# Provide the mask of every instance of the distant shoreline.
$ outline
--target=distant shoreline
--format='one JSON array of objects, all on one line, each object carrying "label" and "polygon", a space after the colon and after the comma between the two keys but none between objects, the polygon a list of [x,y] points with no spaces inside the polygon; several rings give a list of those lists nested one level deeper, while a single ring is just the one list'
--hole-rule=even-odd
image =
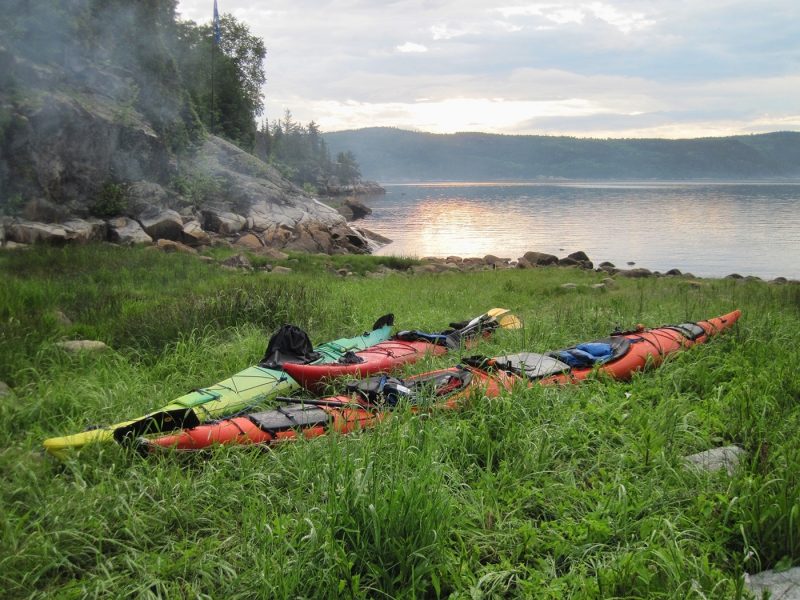
[{"label": "distant shoreline", "polygon": [[644,187],[701,186],[705,185],[724,186],[760,185],[767,186],[775,185],[800,186],[800,179],[786,179],[723,180],[702,180],[698,179],[688,180],[640,180],[598,179],[594,180],[584,179],[552,179],[518,180],[449,181],[441,180],[391,182],[378,182],[381,187],[513,187],[540,186],[595,186]]}]

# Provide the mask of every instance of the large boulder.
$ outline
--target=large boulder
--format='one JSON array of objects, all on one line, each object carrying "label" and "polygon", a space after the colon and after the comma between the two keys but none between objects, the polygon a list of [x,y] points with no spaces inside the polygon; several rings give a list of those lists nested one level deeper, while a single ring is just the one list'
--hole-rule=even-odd
[{"label": "large boulder", "polygon": [[362,202],[354,198],[349,198],[337,209],[339,213],[349,221],[360,219],[372,214],[372,209],[363,204]]},{"label": "large boulder", "polygon": [[254,233],[247,233],[236,239],[235,245],[245,248],[252,251],[261,251],[265,246],[264,241]]},{"label": "large boulder", "polygon": [[211,208],[202,210],[203,220],[203,229],[225,235],[234,234],[243,230],[247,224],[247,219],[241,215],[229,211]]},{"label": "large boulder", "polygon": [[652,277],[653,273],[649,270],[645,268],[634,268],[636,269],[623,270],[619,271],[617,275],[628,278],[645,278]]},{"label": "large boulder", "polygon": [[20,219],[10,224],[7,229],[6,234],[8,240],[22,244],[28,244],[43,243],[57,245],[66,243],[68,236],[67,231],[60,225],[35,222]]},{"label": "large boulder", "polygon": [[180,214],[173,210],[169,209],[164,209],[157,206],[150,206],[143,210],[138,216],[138,220],[145,232],[154,240],[163,239],[178,241],[182,239],[184,225]]},{"label": "large boulder", "polygon": [[132,219],[125,217],[118,217],[107,221],[109,229],[109,241],[123,245],[146,244],[152,243],[152,238],[143,230],[138,222]]},{"label": "large boulder", "polygon": [[581,251],[570,253],[567,258],[575,260],[579,262],[590,261],[589,257],[585,252]]},{"label": "large boulder", "polygon": [[745,587],[758,599],[768,596],[774,600],[800,600],[800,567],[795,567],[785,571],[777,570],[773,570],[763,571],[753,575],[745,573]]},{"label": "large boulder", "polygon": [[535,266],[544,266],[557,264],[559,261],[558,257],[554,255],[539,252],[529,251],[524,254],[522,258],[529,264]]},{"label": "large boulder", "polygon": [[210,244],[211,240],[210,236],[202,227],[199,221],[195,220],[190,220],[183,225],[181,236],[181,241],[186,245],[194,247]]},{"label": "large boulder", "polygon": [[106,240],[108,235],[108,228],[107,223],[97,218],[79,219],[70,219],[62,223],[61,226],[67,233],[67,240],[73,243],[86,243]]}]

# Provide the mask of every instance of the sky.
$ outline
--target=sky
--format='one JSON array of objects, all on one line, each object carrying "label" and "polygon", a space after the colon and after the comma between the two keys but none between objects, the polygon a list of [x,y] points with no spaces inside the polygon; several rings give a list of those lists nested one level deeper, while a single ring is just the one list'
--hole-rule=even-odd
[{"label": "sky", "polygon": [[[796,0],[655,0],[649,1],[403,0],[386,2],[355,0],[218,0],[219,13],[230,13],[266,42],[265,116],[271,121],[290,109],[296,122],[316,121],[325,132],[383,125],[437,133],[472,131],[509,134],[541,134],[599,138],[644,137],[677,138],[719,136],[800,129],[800,2]],[[178,10],[180,18],[206,24],[211,20],[213,0],[180,0]]]}]

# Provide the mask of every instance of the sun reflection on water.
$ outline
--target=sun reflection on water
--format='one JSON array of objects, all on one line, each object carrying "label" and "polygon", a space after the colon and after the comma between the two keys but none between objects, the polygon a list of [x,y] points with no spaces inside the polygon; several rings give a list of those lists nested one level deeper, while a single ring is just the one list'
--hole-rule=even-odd
[{"label": "sun reflection on water", "polygon": [[800,277],[800,185],[729,185],[664,183],[542,184],[507,184],[439,183],[435,184],[390,186],[387,195],[367,201],[374,213],[362,222],[363,226],[395,240],[377,253],[410,256],[482,256],[489,254],[515,259],[531,249],[561,256],[583,249],[595,262],[610,261],[622,267],[629,261],[654,270],[677,268],[700,275],[719,276],[735,271],[767,277]]}]

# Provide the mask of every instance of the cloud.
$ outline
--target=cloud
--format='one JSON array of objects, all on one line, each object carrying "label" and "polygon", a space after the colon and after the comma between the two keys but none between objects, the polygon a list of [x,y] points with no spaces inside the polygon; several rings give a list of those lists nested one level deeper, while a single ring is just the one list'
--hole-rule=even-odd
[{"label": "cloud", "polygon": [[593,2],[586,7],[596,18],[605,22],[615,27],[624,33],[641,30],[651,27],[656,24],[656,19],[648,18],[644,13],[638,12],[623,11],[611,5],[599,2]]},{"label": "cloud", "polygon": [[466,29],[453,28],[445,24],[439,25],[431,25],[430,30],[433,40],[447,40],[466,35],[472,32]]},{"label": "cloud", "polygon": [[[631,0],[511,0],[492,4],[481,0],[406,0],[384,3],[361,0],[273,0],[268,6],[246,0],[219,0],[220,11],[233,13],[266,42],[267,117],[279,117],[288,107],[302,123],[314,119],[327,131],[342,128],[388,125],[435,130],[465,129],[519,133],[541,132],[628,137],[633,131],[656,136],[684,136],[681,132],[760,131],[769,127],[797,129],[797,91],[800,87],[800,42],[796,30],[800,8],[795,0],[771,0],[768,11],[758,3],[736,0],[660,3]],[[178,9],[183,17],[207,23],[211,16],[207,0],[181,0]]]},{"label": "cloud", "polygon": [[396,50],[402,53],[423,53],[428,52],[428,48],[421,44],[410,42],[406,42],[403,44],[395,47]]}]

